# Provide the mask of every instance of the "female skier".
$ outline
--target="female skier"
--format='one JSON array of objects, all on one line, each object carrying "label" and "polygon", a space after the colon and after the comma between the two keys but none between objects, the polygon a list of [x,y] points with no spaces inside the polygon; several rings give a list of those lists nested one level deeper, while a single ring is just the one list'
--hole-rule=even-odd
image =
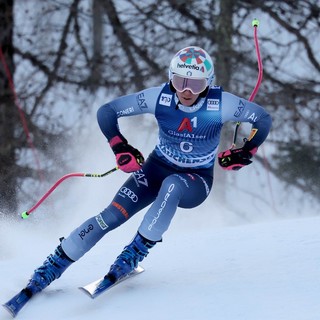
[{"label": "female skier", "polygon": [[[73,231],[68,237],[63,239],[55,250],[34,273],[26,287],[22,291],[26,296],[30,297],[39,292],[60,276],[71,264],[78,260],[96,244],[105,234],[118,227],[139,211],[151,204],[144,217],[133,240],[127,245],[112,265],[107,276],[114,281],[120,279],[132,271],[147,255],[150,249],[158,242],[162,241],[163,234],[168,228],[177,208],[193,208],[199,206],[209,195],[213,182],[213,170],[219,144],[221,128],[226,121],[239,122],[248,122],[252,124],[252,129],[249,137],[241,148],[228,150],[217,155],[219,163],[225,170],[237,170],[251,163],[251,159],[268,135],[271,125],[270,115],[259,105],[224,91],[219,86],[213,86],[214,76],[214,68],[212,60],[207,52],[199,47],[192,46],[183,49],[176,53],[170,63],[169,72],[169,81],[161,86],[148,88],[139,92],[120,97],[100,107],[97,114],[98,123],[115,155],[117,165],[120,170],[132,174],[118,191],[110,204],[99,214],[90,218]],[[159,129],[158,143],[145,162],[140,151],[130,145],[119,129],[118,117],[139,115],[149,112],[155,116]]]}]

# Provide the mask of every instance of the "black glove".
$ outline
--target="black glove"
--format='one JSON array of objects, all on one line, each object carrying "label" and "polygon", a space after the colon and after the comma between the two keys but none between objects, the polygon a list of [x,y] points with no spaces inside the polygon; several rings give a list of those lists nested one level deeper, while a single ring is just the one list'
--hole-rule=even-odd
[{"label": "black glove", "polygon": [[141,165],[144,163],[144,158],[140,151],[133,147],[129,144],[127,142],[124,138],[117,136],[110,140],[110,145],[115,155],[118,168],[123,171],[128,173],[136,171],[141,169]]},{"label": "black glove", "polygon": [[257,148],[255,148],[251,150],[247,150],[243,148],[239,148],[237,149],[230,149],[222,152],[218,154],[218,160],[221,167],[225,170],[238,170],[247,165],[248,165],[252,163],[252,161],[250,160],[257,150]]}]

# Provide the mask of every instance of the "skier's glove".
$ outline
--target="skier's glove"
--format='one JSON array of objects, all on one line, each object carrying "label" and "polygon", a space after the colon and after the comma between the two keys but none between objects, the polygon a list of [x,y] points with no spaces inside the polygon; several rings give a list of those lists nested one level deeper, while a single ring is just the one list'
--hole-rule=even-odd
[{"label": "skier's glove", "polygon": [[140,151],[136,149],[129,144],[128,144],[126,139],[120,136],[116,136],[109,141],[109,143],[115,155],[118,168],[123,171],[128,173],[136,171],[141,169],[141,165],[144,163],[144,158]]},{"label": "skier's glove", "polygon": [[250,164],[253,162],[250,160],[254,154],[256,153],[258,148],[255,148],[251,150],[248,150],[243,148],[240,148],[236,149],[230,149],[222,152],[218,154],[218,161],[221,167],[225,170],[238,170],[245,166]]}]

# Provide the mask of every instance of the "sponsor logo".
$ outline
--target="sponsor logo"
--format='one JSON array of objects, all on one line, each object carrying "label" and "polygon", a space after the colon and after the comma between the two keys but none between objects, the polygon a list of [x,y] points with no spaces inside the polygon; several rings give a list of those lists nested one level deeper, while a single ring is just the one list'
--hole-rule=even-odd
[{"label": "sponsor logo", "polygon": [[126,219],[129,219],[129,215],[125,208],[121,205],[118,203],[114,201],[113,200],[112,205],[117,208]]},{"label": "sponsor logo", "polygon": [[148,107],[145,100],[144,93],[139,93],[141,94],[138,94],[136,98],[138,105],[141,110],[143,109],[147,109]]},{"label": "sponsor logo", "polygon": [[106,230],[109,226],[106,224],[101,215],[100,213],[99,215],[95,217],[96,220],[98,224],[102,230]]},{"label": "sponsor logo", "polygon": [[207,110],[212,111],[219,111],[220,107],[220,100],[218,99],[208,99],[207,102]]},{"label": "sponsor logo", "polygon": [[132,157],[130,154],[124,154],[120,156],[118,160],[118,164],[122,166],[122,165],[126,165],[127,164],[131,161]]},{"label": "sponsor logo", "polygon": [[173,136],[181,137],[182,138],[199,139],[206,139],[206,136],[204,135],[199,135],[192,133],[179,133],[172,130],[168,130],[168,134],[172,135]]},{"label": "sponsor logo", "polygon": [[145,177],[145,173],[144,175],[142,168],[141,170],[136,171],[132,174],[134,174],[134,178],[137,186],[140,187],[140,185],[142,185],[148,187],[148,181]]},{"label": "sponsor logo", "polygon": [[132,107],[128,107],[130,108],[127,108],[123,110],[117,112],[117,116],[119,117],[120,116],[124,116],[130,114],[134,112],[134,108]]},{"label": "sponsor logo", "polygon": [[94,229],[94,226],[91,224],[90,224],[87,226],[89,227],[82,230],[81,231],[79,234],[80,237],[83,241],[83,239],[86,235],[87,234]]},{"label": "sponsor logo", "polygon": [[190,132],[192,132],[192,127],[191,120],[188,118],[184,118],[181,122],[179,128],[178,127],[178,132],[180,132],[186,130]]},{"label": "sponsor logo", "polygon": [[153,227],[157,222],[159,218],[160,217],[163,210],[166,207],[167,203],[167,202],[175,186],[174,184],[171,184],[168,189],[167,193],[166,193],[162,202],[159,209],[158,210],[156,215],[148,227],[148,230],[151,231]]},{"label": "sponsor logo", "polygon": [[162,93],[160,97],[159,102],[160,105],[169,106],[171,105],[172,97],[172,95],[164,93]]},{"label": "sponsor logo", "polygon": [[235,117],[239,117],[242,113],[243,112],[245,107],[245,103],[241,100],[239,100],[239,104],[237,110],[234,114]]},{"label": "sponsor logo", "polygon": [[182,156],[169,149],[168,147],[163,145],[160,142],[157,146],[158,149],[167,160],[182,167],[193,167],[201,165],[207,164],[214,160],[217,150],[217,148],[215,149],[210,153],[206,155],[200,157],[194,158],[190,157]]},{"label": "sponsor logo", "polygon": [[252,120],[252,122],[256,122],[257,120],[257,115],[256,117],[255,113],[253,113],[247,118],[250,120]]},{"label": "sponsor logo", "polygon": [[[195,70],[200,70],[200,67],[197,65],[196,64],[190,65],[183,63],[184,64],[180,63],[177,63],[177,68],[185,68]],[[202,69],[201,71],[203,71]]]},{"label": "sponsor logo", "polygon": [[132,202],[136,203],[138,201],[138,197],[131,189],[124,187],[123,186],[120,190],[120,193],[125,195],[131,199],[132,201]]}]

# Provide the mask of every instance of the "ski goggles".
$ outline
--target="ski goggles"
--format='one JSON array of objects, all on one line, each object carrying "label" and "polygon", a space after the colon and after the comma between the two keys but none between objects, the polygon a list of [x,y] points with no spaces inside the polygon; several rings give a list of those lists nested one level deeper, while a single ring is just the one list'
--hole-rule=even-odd
[{"label": "ski goggles", "polygon": [[175,90],[179,92],[182,92],[186,90],[190,90],[194,95],[199,94],[205,90],[207,86],[207,80],[203,78],[201,79],[189,78],[185,78],[176,74],[173,74],[172,79],[172,84]]}]

